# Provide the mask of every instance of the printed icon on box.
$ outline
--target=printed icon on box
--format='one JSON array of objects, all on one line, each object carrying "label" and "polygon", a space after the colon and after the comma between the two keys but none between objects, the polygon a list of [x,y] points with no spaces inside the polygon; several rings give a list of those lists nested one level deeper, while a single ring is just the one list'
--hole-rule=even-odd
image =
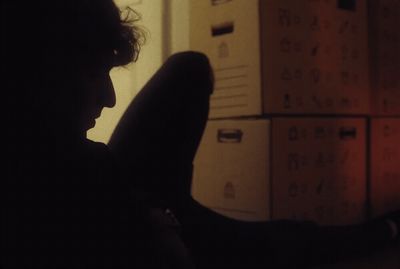
[{"label": "printed icon on box", "polygon": [[389,137],[391,134],[391,130],[390,126],[385,124],[383,130],[383,136],[385,137]]},{"label": "printed icon on box", "polygon": [[320,100],[316,95],[312,95],[312,101],[318,108],[322,108],[323,106],[322,102]]},{"label": "printed icon on box", "polygon": [[358,49],[353,49],[351,53],[351,58],[354,60],[358,60],[359,58],[359,54],[360,54]]},{"label": "printed icon on box", "polygon": [[301,96],[297,96],[295,102],[297,107],[302,107],[304,104],[303,97]]},{"label": "printed icon on box", "polygon": [[289,196],[293,198],[297,197],[299,192],[299,188],[298,184],[294,182],[289,185],[288,192]]},{"label": "printed icon on box", "polygon": [[352,104],[353,102],[353,106],[357,108],[360,106],[360,102],[359,99],[355,98],[354,97]]},{"label": "printed icon on box", "polygon": [[356,35],[358,32],[358,26],[354,24],[351,26],[351,30],[352,34]]},{"label": "printed icon on box", "polygon": [[299,25],[301,22],[301,18],[299,16],[295,15],[293,15],[293,24],[295,25]]},{"label": "printed icon on box", "polygon": [[335,136],[335,131],[334,127],[330,126],[332,127],[327,127],[326,130],[327,136],[331,138],[334,138]]},{"label": "printed icon on box", "polygon": [[301,52],[302,50],[302,43],[300,42],[294,42],[293,45],[294,51],[297,52]]},{"label": "printed icon on box", "polygon": [[311,56],[315,57],[315,56],[319,55],[318,54],[320,46],[318,42],[317,44],[312,47],[311,52]]},{"label": "printed icon on box", "polygon": [[301,165],[301,166],[306,167],[308,164],[308,159],[306,155],[303,155],[301,158],[301,163],[300,161]]},{"label": "printed icon on box", "polygon": [[291,47],[292,43],[291,42],[288,38],[285,37],[281,39],[280,45],[281,51],[284,52],[289,53],[291,51]]},{"label": "printed icon on box", "polygon": [[384,112],[388,112],[389,110],[389,103],[387,99],[385,97],[382,101],[382,104]]},{"label": "printed icon on box", "polygon": [[319,206],[315,208],[315,213],[318,220],[324,220],[325,218],[326,210],[324,206]]},{"label": "printed icon on box", "polygon": [[391,10],[389,6],[383,5],[381,9],[382,10],[381,14],[382,12],[382,18],[385,19],[389,18],[391,15],[391,11],[389,10]]},{"label": "printed icon on box", "polygon": [[320,26],[319,17],[315,15],[312,17],[312,21],[310,25],[310,29],[314,31],[316,31],[320,30]]},{"label": "printed icon on box", "polygon": [[350,80],[350,76],[349,72],[345,71],[343,71],[342,70],[341,75],[342,84],[347,85],[348,85]]},{"label": "printed icon on box", "polygon": [[236,190],[234,184],[231,182],[227,182],[224,187],[224,198],[227,199],[235,199],[236,197]]},{"label": "printed icon on box", "polygon": [[314,130],[314,138],[317,139],[322,139],[326,138],[326,132],[324,127],[322,126],[317,126]]},{"label": "printed icon on box", "polygon": [[325,100],[326,107],[330,108],[334,106],[334,102],[332,98],[327,97]]},{"label": "printed icon on box", "polygon": [[230,54],[228,44],[225,42],[221,42],[218,47],[218,57],[221,58],[225,58],[229,57]]},{"label": "printed icon on box", "polygon": [[287,27],[291,26],[292,22],[291,21],[291,12],[287,9],[279,8],[278,13],[279,21],[279,25]]},{"label": "printed icon on box", "polygon": [[321,194],[324,189],[325,182],[325,178],[321,178],[319,181],[319,182],[316,189],[316,194],[321,195]]},{"label": "printed icon on box", "polygon": [[382,160],[386,162],[389,162],[397,159],[398,155],[398,151],[397,153],[396,149],[385,147],[383,150]]},{"label": "printed icon on box", "polygon": [[308,130],[305,128],[304,127],[301,131],[301,136],[303,139],[307,139],[308,137]]},{"label": "printed icon on box", "polygon": [[342,60],[346,60],[348,59],[349,51],[348,47],[345,45],[344,44],[341,48]]},{"label": "printed icon on box", "polygon": [[340,106],[344,108],[349,108],[351,107],[351,103],[349,99],[350,98],[344,97],[343,96],[340,100]]},{"label": "printed icon on box", "polygon": [[303,76],[303,73],[302,69],[298,68],[296,70],[295,68],[294,74],[294,78],[298,80],[301,80]]},{"label": "printed icon on box", "polygon": [[288,155],[288,170],[291,171],[295,170],[299,170],[300,166],[299,155],[297,154],[293,154],[293,153]]},{"label": "printed icon on box", "polygon": [[314,83],[319,83],[321,79],[321,70],[318,68],[312,68],[310,72],[311,78]]},{"label": "printed icon on box", "polygon": [[347,163],[350,157],[350,154],[349,150],[345,150],[340,156],[340,163],[343,164]]},{"label": "printed icon on box", "polygon": [[341,192],[345,192],[347,191],[349,187],[348,181],[345,176],[344,178],[343,176],[343,180],[340,186],[340,190]]},{"label": "printed icon on box", "polygon": [[291,98],[289,94],[285,94],[284,97],[284,108],[288,109],[292,107],[291,102]]},{"label": "printed icon on box", "polygon": [[299,135],[298,128],[295,126],[293,126],[289,128],[288,135],[289,141],[295,141],[299,139]]},{"label": "printed icon on box", "polygon": [[325,82],[328,84],[332,82],[333,78],[332,77],[332,73],[331,72],[327,72],[325,75]]},{"label": "printed icon on box", "polygon": [[340,34],[344,34],[350,27],[350,22],[347,20],[345,20],[341,22],[339,27],[338,32]]},{"label": "printed icon on box", "polygon": [[304,195],[306,194],[308,189],[308,185],[306,184],[302,184],[300,188],[300,193]]},{"label": "printed icon on box", "polygon": [[323,28],[326,30],[330,30],[331,26],[331,22],[328,20],[324,20],[323,23]]},{"label": "printed icon on box", "polygon": [[354,84],[358,84],[359,82],[359,75],[355,73],[354,73],[352,77],[353,77],[353,80]]},{"label": "printed icon on box", "polygon": [[325,46],[324,50],[325,54],[329,56],[331,54],[332,48],[330,45],[326,45],[328,46]]},{"label": "printed icon on box", "polygon": [[335,155],[333,153],[329,153],[327,156],[327,162],[333,164],[335,163]]},{"label": "printed icon on box", "polygon": [[343,215],[349,215],[350,211],[350,205],[349,201],[345,201],[342,203],[342,207],[343,211],[342,210]]},{"label": "printed icon on box", "polygon": [[315,164],[317,168],[318,167],[325,167],[325,163],[326,165],[324,154],[322,152],[318,152],[318,153]]},{"label": "printed icon on box", "polygon": [[289,81],[292,80],[292,75],[290,71],[289,72],[288,68],[285,67],[282,72],[281,75],[281,79],[285,81]]}]

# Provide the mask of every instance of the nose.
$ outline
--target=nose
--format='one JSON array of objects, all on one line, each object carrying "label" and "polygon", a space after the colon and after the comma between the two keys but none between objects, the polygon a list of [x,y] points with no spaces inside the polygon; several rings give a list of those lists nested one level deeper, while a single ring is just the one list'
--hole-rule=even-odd
[{"label": "nose", "polygon": [[112,81],[110,75],[107,75],[105,79],[102,94],[102,104],[104,107],[108,107],[111,108],[115,106],[116,102],[116,97],[115,92]]}]

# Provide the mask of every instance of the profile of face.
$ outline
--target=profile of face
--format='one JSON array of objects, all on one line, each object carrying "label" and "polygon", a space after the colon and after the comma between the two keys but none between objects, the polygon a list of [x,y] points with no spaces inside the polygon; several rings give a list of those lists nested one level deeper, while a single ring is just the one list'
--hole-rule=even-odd
[{"label": "profile of face", "polygon": [[[7,83],[13,90],[7,91],[13,93],[8,106],[12,108],[18,107],[18,117],[20,121],[16,124],[13,133],[24,134],[24,139],[29,143],[28,139],[35,137],[45,144],[53,145],[54,141],[71,141],[77,137],[86,139],[86,131],[95,126],[96,121],[105,107],[113,107],[117,101],[110,76],[110,71],[113,67],[125,65],[135,60],[139,51],[142,36],[140,30],[134,24],[139,18],[133,10],[119,10],[112,0],[70,0],[60,1],[44,0],[42,1],[28,1],[25,7],[25,1],[7,1],[7,10],[21,10],[23,17],[36,22],[34,31],[27,31],[22,36],[20,24],[15,23],[15,18],[9,16],[9,20],[4,37],[7,42],[7,53],[6,62],[10,75]],[[25,69],[23,79],[15,80],[11,75],[25,64],[30,69]]]},{"label": "profile of face", "polygon": [[110,59],[104,55],[98,55],[99,59],[108,59],[95,65],[93,64],[81,67],[79,71],[79,78],[77,81],[82,85],[78,86],[80,90],[78,98],[80,99],[80,105],[77,116],[79,121],[77,127],[82,135],[86,135],[87,131],[95,126],[97,117],[99,118],[104,107],[111,108],[116,105],[116,97],[112,81],[110,77],[110,72],[113,67]]}]

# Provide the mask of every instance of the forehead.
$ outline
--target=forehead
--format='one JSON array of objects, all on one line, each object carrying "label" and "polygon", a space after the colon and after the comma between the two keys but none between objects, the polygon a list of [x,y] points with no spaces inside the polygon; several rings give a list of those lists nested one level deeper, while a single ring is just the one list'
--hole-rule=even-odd
[{"label": "forehead", "polygon": [[113,49],[110,49],[98,48],[94,50],[93,50],[89,53],[81,55],[78,59],[78,63],[79,65],[88,69],[111,69],[111,68],[116,66],[115,53]]}]

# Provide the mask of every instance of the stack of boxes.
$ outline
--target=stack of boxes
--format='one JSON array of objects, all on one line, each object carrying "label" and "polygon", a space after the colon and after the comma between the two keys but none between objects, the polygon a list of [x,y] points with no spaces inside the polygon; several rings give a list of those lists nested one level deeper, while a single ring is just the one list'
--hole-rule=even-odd
[{"label": "stack of boxes", "polygon": [[[216,82],[210,105],[210,118],[196,158],[192,189],[193,197],[204,205],[224,215],[241,220],[258,221],[285,219],[313,220],[321,224],[350,224],[365,221],[370,187],[367,163],[383,162],[368,159],[368,150],[379,151],[385,148],[375,143],[376,149],[368,145],[368,139],[378,139],[370,135],[368,126],[372,103],[369,79],[368,9],[366,1],[344,0],[307,1],[273,0],[192,0],[190,6],[190,48],[207,54],[214,69]],[[399,120],[391,118],[391,133],[399,132]],[[399,149],[394,157],[399,163]],[[395,105],[391,105],[391,110],[400,109]],[[390,170],[384,165],[378,169]],[[397,133],[390,139],[400,138]],[[371,174],[380,173],[373,169]]]},{"label": "stack of boxes", "polygon": [[370,1],[370,43],[371,51],[370,55],[371,63],[371,88],[372,98],[370,124],[370,159],[371,175],[370,179],[371,201],[371,210],[372,216],[378,216],[388,212],[400,209],[400,34],[397,27],[400,23],[400,2],[395,0],[381,0],[379,1]]}]

